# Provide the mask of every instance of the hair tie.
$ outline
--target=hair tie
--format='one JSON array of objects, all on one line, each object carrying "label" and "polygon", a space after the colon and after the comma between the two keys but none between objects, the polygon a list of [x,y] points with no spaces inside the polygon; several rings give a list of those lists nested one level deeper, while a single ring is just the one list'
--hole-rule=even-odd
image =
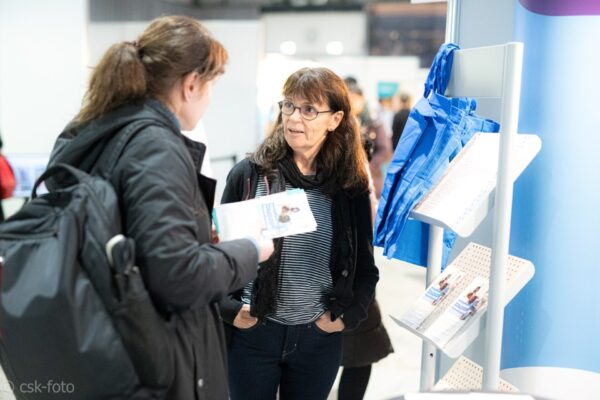
[{"label": "hair tie", "polygon": [[137,50],[138,50],[142,47],[141,46],[137,41],[131,41],[129,42],[125,42],[130,45],[131,45]]}]

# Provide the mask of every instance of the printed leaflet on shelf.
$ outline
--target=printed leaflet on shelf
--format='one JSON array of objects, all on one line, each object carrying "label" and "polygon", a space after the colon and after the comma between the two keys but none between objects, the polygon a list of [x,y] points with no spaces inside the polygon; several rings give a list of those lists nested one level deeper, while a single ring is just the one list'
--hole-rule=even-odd
[{"label": "printed leaflet on shelf", "polygon": [[[466,276],[465,272],[454,266],[450,265],[409,309],[402,316],[399,321],[406,326],[414,330],[440,347],[444,347],[475,313],[484,308],[487,303],[488,289],[487,281],[481,277],[474,277],[472,281],[459,285]],[[455,293],[457,286],[465,288],[459,293]]]}]

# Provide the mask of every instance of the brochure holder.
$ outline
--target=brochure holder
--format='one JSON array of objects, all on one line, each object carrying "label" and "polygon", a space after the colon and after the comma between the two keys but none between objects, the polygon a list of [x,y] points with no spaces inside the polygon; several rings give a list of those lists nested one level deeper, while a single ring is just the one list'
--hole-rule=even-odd
[{"label": "brochure holder", "polygon": [[[477,133],[453,160],[440,180],[415,207],[411,213],[412,218],[453,231],[462,237],[469,237],[492,209],[494,204],[494,198],[498,169],[498,160],[500,135],[491,133]],[[541,140],[537,135],[518,134],[515,141],[513,158],[509,173],[513,184],[541,149]]]},{"label": "brochure holder", "polygon": [[[483,367],[483,390],[497,390],[499,382],[500,359],[505,306],[533,275],[534,267],[530,262],[508,256],[512,203],[513,183],[540,150],[542,142],[535,135],[517,135],[523,52],[523,43],[511,42],[503,45],[457,50],[454,54],[451,76],[445,95],[449,97],[471,97],[499,103],[496,112],[500,126],[500,134],[477,135],[452,162],[447,172],[412,213],[412,217],[430,224],[427,271],[427,285],[431,285],[441,272],[443,229],[450,229],[462,236],[469,236],[486,215],[493,209],[494,215],[494,229],[491,249],[484,250],[482,246],[472,244],[460,255],[472,253],[474,248],[487,254],[484,258],[487,271],[483,276],[488,277],[486,305],[486,320],[482,319],[483,312],[479,312],[448,342],[440,347],[446,354],[456,357],[467,347],[485,326],[486,331],[485,350],[485,361]],[[420,391],[429,391],[435,384],[435,358],[437,346],[428,341],[423,342]],[[516,281],[512,284],[511,271],[517,259],[523,265]],[[482,169],[475,172],[473,164]],[[466,261],[456,259],[461,265]]]},{"label": "brochure holder", "polygon": [[[485,327],[485,320],[484,316],[487,306],[487,297],[491,258],[491,249],[487,247],[471,242],[453,261],[438,278],[427,289],[419,299],[400,317],[391,317],[396,323],[436,346],[447,355],[452,358],[459,357]],[[507,305],[534,275],[534,268],[531,262],[520,258],[509,256],[506,271],[505,302]],[[460,319],[460,315],[456,315],[456,304],[460,301],[460,297],[472,291],[479,286],[477,308],[473,308],[467,318]],[[444,290],[438,290],[441,281],[445,284]]]}]

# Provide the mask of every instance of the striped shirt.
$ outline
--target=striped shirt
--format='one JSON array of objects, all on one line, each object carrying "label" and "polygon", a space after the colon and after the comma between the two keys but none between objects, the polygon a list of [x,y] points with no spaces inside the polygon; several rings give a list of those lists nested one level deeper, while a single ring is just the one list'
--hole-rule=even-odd
[{"label": "striped shirt", "polygon": [[[332,219],[332,199],[319,188],[305,190],[311,210],[317,222],[317,231],[285,237],[281,253],[275,311],[268,319],[287,325],[308,323],[317,319],[326,309],[326,299],[332,292],[333,288],[330,267],[331,246],[333,238]],[[242,299],[245,304],[249,304],[252,296],[253,284],[251,281],[244,289]],[[267,194],[267,188],[263,179],[260,175],[255,197],[260,197]],[[286,182],[286,189],[293,189],[290,184]]]}]

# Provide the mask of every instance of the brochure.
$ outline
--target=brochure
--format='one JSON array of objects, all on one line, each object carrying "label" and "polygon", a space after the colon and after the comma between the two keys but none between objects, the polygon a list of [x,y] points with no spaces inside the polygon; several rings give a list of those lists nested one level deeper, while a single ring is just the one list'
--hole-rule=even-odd
[{"label": "brochure", "polygon": [[[488,285],[487,280],[479,276],[468,278],[466,272],[451,264],[436,280],[412,306],[409,310],[404,313],[399,320],[401,324],[416,331],[420,335],[440,347],[444,347],[468,322],[472,317],[486,306],[488,294]],[[466,279],[471,279],[467,282],[462,282]]]},{"label": "brochure", "polygon": [[265,238],[276,238],[314,231],[316,230],[317,224],[310,208],[306,194],[303,189],[294,189],[245,201],[219,205],[215,207],[215,223],[220,240],[224,241],[256,236],[256,232],[260,231]]},{"label": "brochure", "polygon": [[427,337],[439,347],[443,347],[477,312],[485,307],[487,303],[488,291],[488,285],[486,280],[480,277],[475,277],[471,283],[463,291],[458,297],[422,334]]},{"label": "brochure", "polygon": [[463,278],[465,274],[454,266],[450,265],[440,275],[433,284],[428,287],[425,292],[401,318],[401,321],[406,325],[417,330],[421,327],[424,321],[436,310],[437,306],[441,303]]}]

